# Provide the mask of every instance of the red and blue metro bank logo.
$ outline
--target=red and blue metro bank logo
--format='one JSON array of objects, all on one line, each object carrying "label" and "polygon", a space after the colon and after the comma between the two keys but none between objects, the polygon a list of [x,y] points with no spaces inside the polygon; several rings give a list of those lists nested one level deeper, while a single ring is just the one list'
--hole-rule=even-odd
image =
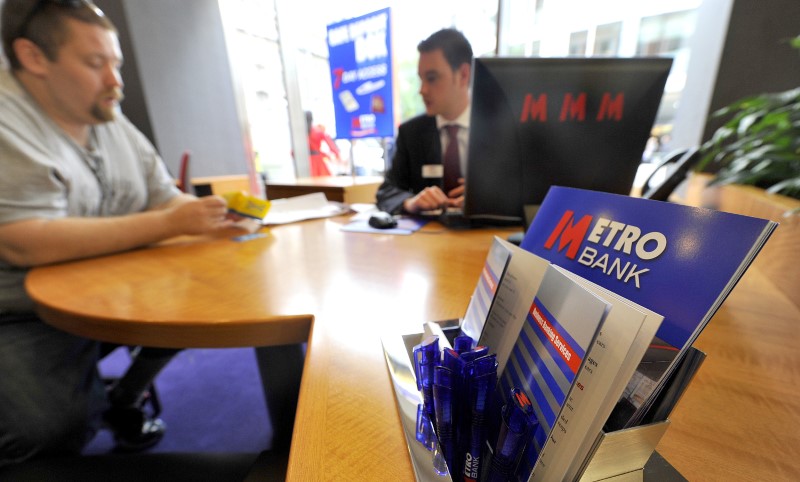
[{"label": "red and blue metro bank logo", "polygon": [[573,210],[565,210],[561,218],[544,243],[544,248],[550,250],[554,248],[568,258],[592,269],[598,269],[608,276],[612,276],[624,283],[634,283],[637,288],[641,287],[641,277],[651,270],[648,268],[642,268],[639,263],[657,258],[665,252],[668,244],[666,236],[662,233],[655,231],[643,233],[642,228],[602,217],[597,217],[587,214],[578,218]]}]

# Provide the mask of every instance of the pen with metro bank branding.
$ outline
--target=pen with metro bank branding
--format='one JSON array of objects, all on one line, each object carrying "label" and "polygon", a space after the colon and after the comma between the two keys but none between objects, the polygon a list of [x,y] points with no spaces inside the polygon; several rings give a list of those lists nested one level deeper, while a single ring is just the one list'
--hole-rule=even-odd
[{"label": "pen with metro bank branding", "polygon": [[423,406],[430,420],[435,420],[433,395],[432,390],[433,386],[434,368],[439,364],[440,356],[439,345],[437,336],[429,336],[413,348],[414,368],[417,384],[417,388],[423,393]]},{"label": "pen with metro bank branding", "polygon": [[445,348],[442,352],[442,361],[441,365],[448,368],[456,374],[460,374],[462,367],[462,361],[458,353],[454,349],[450,348]]},{"label": "pen with metro bank branding", "polygon": [[451,477],[460,473],[459,463],[461,459],[460,445],[462,425],[463,400],[462,387],[463,382],[462,377],[464,369],[464,361],[454,349],[446,347],[443,351],[442,367],[449,369],[451,373],[451,409],[452,435],[453,439],[452,448],[453,457],[448,454],[447,461]]},{"label": "pen with metro bank branding", "polygon": [[[457,355],[451,362],[458,367],[454,371],[457,375],[457,381],[454,391],[454,417],[457,457],[455,461],[455,466],[451,473],[461,474],[464,460],[470,442],[472,426],[471,422],[470,399],[468,384],[470,375],[473,371],[475,360],[488,355],[488,347],[480,346]],[[445,361],[447,361],[447,353],[445,353]]]},{"label": "pen with metro bank branding", "polygon": [[432,426],[432,422],[422,404],[418,404],[417,409],[415,436],[417,441],[421,443],[428,451],[432,451],[436,448],[435,440],[436,438]]},{"label": "pen with metro bank branding", "polygon": [[468,373],[468,377],[466,382],[469,406],[467,412],[470,425],[468,443],[464,456],[463,469],[463,481],[468,482],[477,482],[481,469],[482,451],[486,433],[485,417],[488,408],[490,395],[494,390],[497,380],[497,365],[496,356],[492,354],[478,358],[472,362],[472,366]]},{"label": "pen with metro bank branding", "polygon": [[454,338],[453,349],[459,354],[472,350],[473,340],[470,336],[466,335],[460,335]]},{"label": "pen with metro bank branding", "polygon": [[477,346],[469,351],[458,354],[465,363],[470,363],[479,358],[488,355],[488,347],[484,346]]},{"label": "pen with metro bank branding", "polygon": [[497,442],[490,466],[490,470],[485,482],[505,482],[512,480],[520,454],[524,449],[531,434],[538,424],[530,401],[526,394],[518,388],[513,388],[510,393],[509,399],[502,409],[500,429]]},{"label": "pen with metro bank branding", "polygon": [[436,418],[436,423],[439,446],[444,455],[447,466],[451,472],[454,470],[455,453],[453,415],[454,402],[453,397],[455,381],[456,377],[452,370],[444,366],[437,366],[434,370],[434,375],[433,394]]}]

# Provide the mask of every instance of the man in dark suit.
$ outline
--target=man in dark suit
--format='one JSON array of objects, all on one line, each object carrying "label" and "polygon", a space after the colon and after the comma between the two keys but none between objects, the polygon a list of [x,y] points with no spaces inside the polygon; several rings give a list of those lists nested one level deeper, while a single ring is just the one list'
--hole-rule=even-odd
[{"label": "man in dark suit", "polygon": [[[472,59],[472,47],[462,33],[453,29],[443,29],[433,34],[417,46],[419,51],[418,72],[421,82],[420,91],[427,112],[400,125],[392,164],[376,195],[378,208],[391,213],[416,213],[443,208],[462,208],[464,199],[464,178],[469,130],[470,104],[469,90]],[[443,162],[443,157],[455,160],[455,170]]]}]

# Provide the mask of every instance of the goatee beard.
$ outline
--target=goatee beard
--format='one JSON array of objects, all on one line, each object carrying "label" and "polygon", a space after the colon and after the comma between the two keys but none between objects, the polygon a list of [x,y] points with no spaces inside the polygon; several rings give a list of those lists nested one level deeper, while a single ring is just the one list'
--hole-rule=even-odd
[{"label": "goatee beard", "polygon": [[116,117],[116,109],[106,109],[102,108],[98,105],[95,105],[92,109],[91,113],[94,118],[98,121],[103,122],[108,122],[114,120]]},{"label": "goatee beard", "polygon": [[98,103],[93,106],[91,110],[92,117],[101,122],[108,122],[113,121],[116,117],[118,107],[124,96],[120,89],[115,89],[108,95],[103,98],[112,97],[118,102],[110,108],[104,108]]}]

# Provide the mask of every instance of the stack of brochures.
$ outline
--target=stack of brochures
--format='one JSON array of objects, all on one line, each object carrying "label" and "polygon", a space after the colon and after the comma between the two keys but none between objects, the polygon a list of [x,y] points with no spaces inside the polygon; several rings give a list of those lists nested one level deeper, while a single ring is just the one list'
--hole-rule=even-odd
[{"label": "stack of brochures", "polygon": [[[497,383],[487,412],[485,452],[477,455],[491,460],[503,430],[505,409],[520,402],[519,394],[530,400],[536,423],[515,463],[513,481],[579,480],[602,433],[665,420],[704,359],[704,354],[691,346],[775,229],[775,222],[686,206],[575,189],[555,187],[551,189],[519,248],[496,237],[458,332],[471,337],[496,358]],[[449,469],[451,475],[460,479],[466,476],[463,462]],[[489,480],[489,461],[478,480]]]}]

